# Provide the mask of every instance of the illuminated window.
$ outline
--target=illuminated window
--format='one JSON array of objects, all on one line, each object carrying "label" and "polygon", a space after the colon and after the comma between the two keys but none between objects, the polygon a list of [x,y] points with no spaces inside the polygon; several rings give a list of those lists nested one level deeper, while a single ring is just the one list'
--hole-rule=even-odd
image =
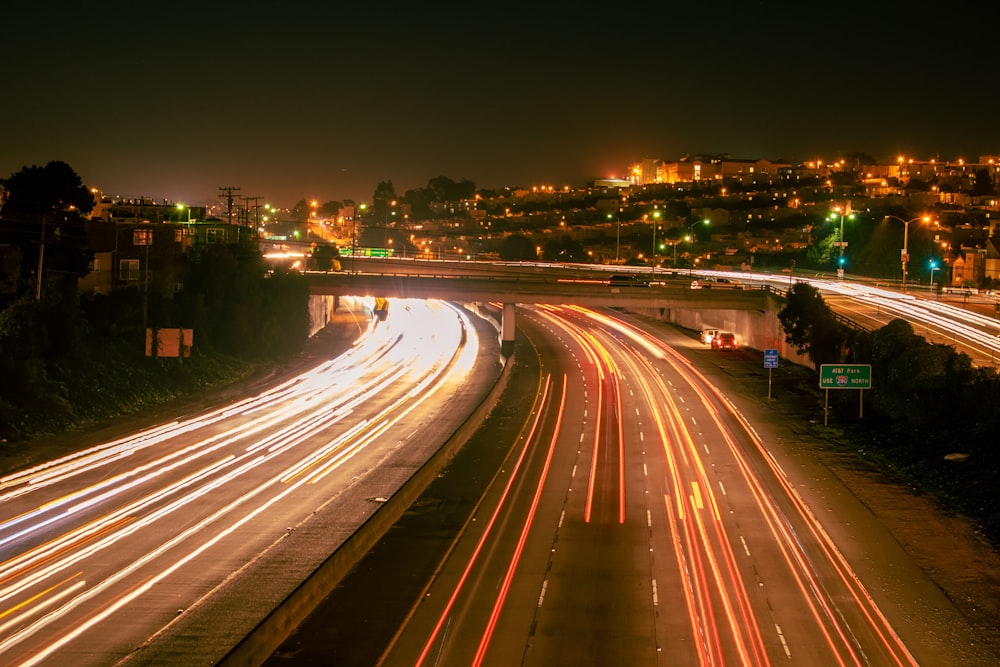
[{"label": "illuminated window", "polygon": [[133,229],[133,246],[147,246],[152,244],[153,238],[152,229]]}]

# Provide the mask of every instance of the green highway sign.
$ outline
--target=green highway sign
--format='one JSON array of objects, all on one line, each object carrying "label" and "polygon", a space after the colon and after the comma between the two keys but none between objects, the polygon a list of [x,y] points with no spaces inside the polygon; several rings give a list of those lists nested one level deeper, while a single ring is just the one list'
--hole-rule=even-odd
[{"label": "green highway sign", "polygon": [[820,368],[820,377],[819,388],[824,389],[871,389],[871,366],[867,364],[822,364]]}]

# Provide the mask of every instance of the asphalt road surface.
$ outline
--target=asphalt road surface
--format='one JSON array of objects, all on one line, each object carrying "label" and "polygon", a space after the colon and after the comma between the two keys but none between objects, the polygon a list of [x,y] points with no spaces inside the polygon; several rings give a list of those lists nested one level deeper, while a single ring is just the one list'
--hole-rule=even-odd
[{"label": "asphalt road surface", "polygon": [[991,665],[998,662],[955,608],[863,504],[810,455],[793,424],[760,407],[761,373],[747,373],[748,364],[759,365],[759,353],[747,350],[709,351],[692,337],[670,327],[609,313],[555,307],[522,309],[512,386],[507,398],[424,497],[272,657],[267,665],[722,665],[726,664]]},{"label": "asphalt road surface", "polygon": [[[203,660],[221,659],[233,634],[237,640],[252,629],[270,602],[285,595],[281,586],[294,586],[378,507],[377,498],[391,496],[461,422],[494,383],[498,363],[482,354],[476,328],[466,312],[443,303],[397,301],[393,318],[383,322],[372,319],[369,331],[350,351],[260,393],[150,427],[2,477],[0,488],[0,665],[108,665],[133,656],[147,640],[227,591],[278,544],[296,544],[299,529],[323,508],[335,508],[337,519],[319,539],[303,541],[278,576],[254,582],[249,601],[217,621],[217,626],[197,628],[197,656]],[[496,341],[484,346],[496,354]]]}]

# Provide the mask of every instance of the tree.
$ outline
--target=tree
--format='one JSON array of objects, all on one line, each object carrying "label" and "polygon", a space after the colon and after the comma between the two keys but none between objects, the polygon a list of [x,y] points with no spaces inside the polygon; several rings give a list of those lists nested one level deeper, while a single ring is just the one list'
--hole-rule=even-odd
[{"label": "tree", "polygon": [[341,201],[332,200],[322,204],[318,209],[318,213],[326,217],[336,217],[339,213],[340,210],[344,205]]},{"label": "tree", "polygon": [[454,202],[472,198],[475,194],[476,190],[474,182],[464,179],[458,182],[444,176],[439,176],[429,180],[427,188],[433,193],[433,200],[440,202]]},{"label": "tree", "polygon": [[377,184],[373,194],[372,205],[369,213],[366,217],[374,224],[380,224],[387,226],[392,222],[391,218],[391,210],[395,205],[397,201],[397,195],[394,187],[391,181],[382,181]]},{"label": "tree", "polygon": [[995,194],[992,179],[991,181],[989,170],[983,168],[975,170],[974,177],[974,181],[971,194],[974,196],[982,196]]},{"label": "tree", "polygon": [[520,235],[511,235],[504,239],[500,247],[499,252],[501,259],[512,261],[537,259],[536,247],[530,238]]},{"label": "tree", "polygon": [[817,288],[805,283],[798,282],[788,292],[786,305],[778,314],[778,318],[786,334],[786,341],[796,347],[798,352],[806,354],[817,368],[823,363],[834,363],[840,361],[841,353],[846,337],[846,330],[836,319],[832,311],[825,303]]},{"label": "tree", "polygon": [[580,242],[572,240],[568,235],[564,235],[560,240],[550,240],[546,242],[543,248],[543,257],[546,261],[561,262],[585,262],[587,259],[587,255]]},{"label": "tree", "polygon": [[419,188],[406,191],[403,196],[402,200],[409,206],[411,213],[415,219],[432,219],[432,212],[430,204],[433,200],[433,194],[429,188]]},{"label": "tree", "polygon": [[290,212],[290,216],[294,221],[303,222],[308,221],[311,210],[310,202],[304,199],[300,199],[292,208]]},{"label": "tree", "polygon": [[[95,203],[93,195],[82,183],[80,178],[67,163],[54,160],[43,167],[24,167],[3,181],[6,199],[0,212],[0,242],[19,247],[21,257],[20,288],[23,292],[32,284],[40,289],[44,280],[68,288],[75,284],[76,279],[89,273],[91,256],[83,215],[92,211]],[[34,274],[34,282],[28,279]],[[38,275],[39,266],[43,273]]]},{"label": "tree", "polygon": [[43,167],[34,166],[23,168],[2,182],[7,194],[6,199],[0,212],[6,217],[26,216],[39,217],[44,215],[53,216],[71,211],[87,214],[93,210],[95,203],[94,196],[83,184],[81,179],[69,165],[61,161],[52,161]]},{"label": "tree", "polygon": [[332,270],[339,271],[341,267],[339,259],[340,255],[339,249],[336,246],[328,244],[314,244],[309,257],[308,264],[309,268],[313,270],[328,272]]}]

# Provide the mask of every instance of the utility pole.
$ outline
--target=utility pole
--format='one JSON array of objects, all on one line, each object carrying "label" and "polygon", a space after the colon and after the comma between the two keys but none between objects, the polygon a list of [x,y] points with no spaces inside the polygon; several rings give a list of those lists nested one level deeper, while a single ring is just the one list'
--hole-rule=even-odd
[{"label": "utility pole", "polygon": [[45,245],[45,239],[47,216],[42,215],[42,224],[38,263],[36,282],[36,302],[40,302],[41,294],[43,270],[43,264]]},{"label": "utility pole", "polygon": [[259,205],[259,201],[264,197],[256,196],[243,196],[242,199],[244,200],[248,213],[247,225],[250,226],[249,214],[250,206],[250,202],[253,202],[252,209],[254,213],[254,224],[252,225],[255,235],[260,226]]},{"label": "utility pole", "polygon": [[233,204],[234,194],[238,192],[241,188],[235,187],[225,186],[227,187],[219,187],[220,193],[219,197],[226,200],[227,208],[227,220],[229,225],[232,225],[233,209]]}]

